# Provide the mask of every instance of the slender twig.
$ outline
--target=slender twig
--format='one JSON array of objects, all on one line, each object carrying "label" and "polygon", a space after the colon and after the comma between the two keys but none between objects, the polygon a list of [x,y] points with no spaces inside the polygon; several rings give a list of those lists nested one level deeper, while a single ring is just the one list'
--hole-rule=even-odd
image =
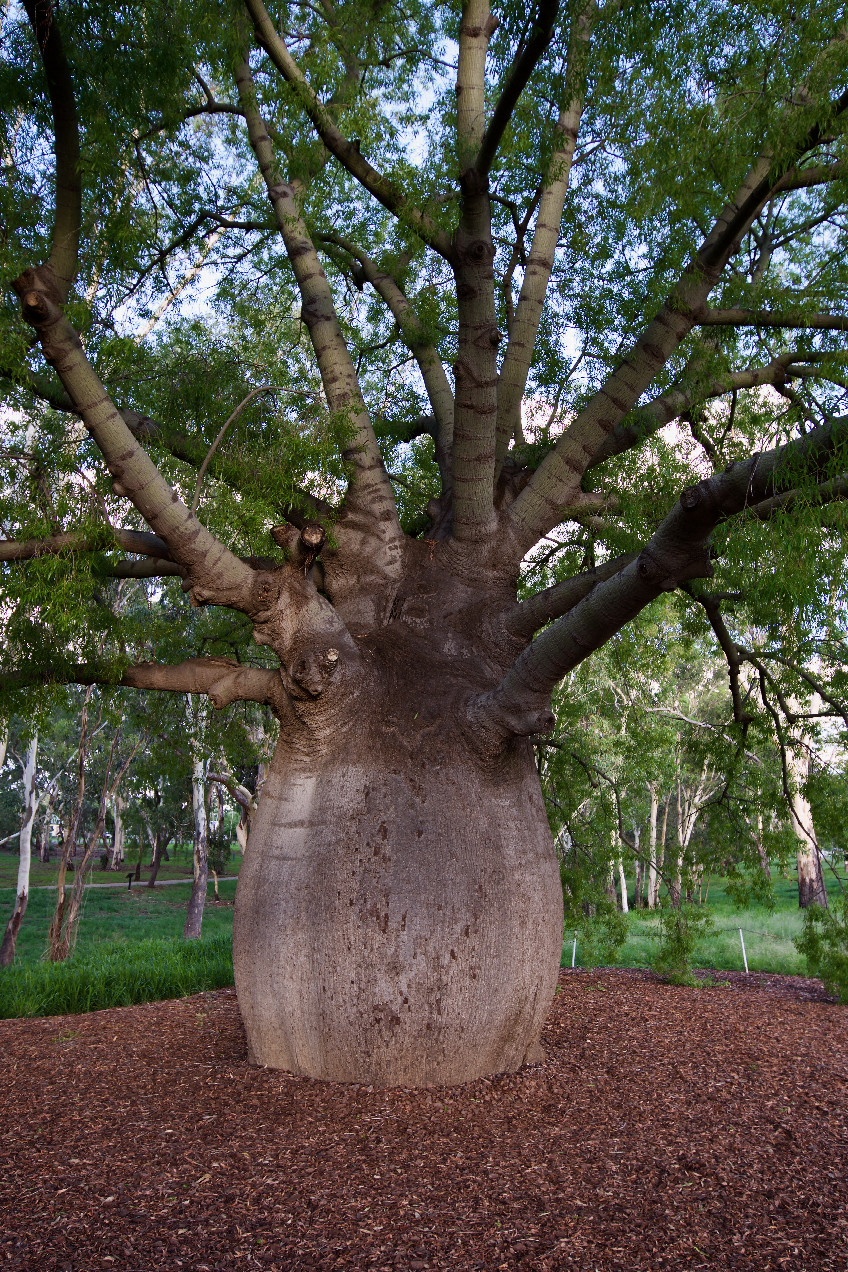
[{"label": "slender twig", "polygon": [[252,399],[260,395],[280,392],[275,386],[265,385],[251,390],[230,415],[214,440],[199,470],[196,482],[194,495],[191,507],[191,513],[196,513],[199,501],[201,487],[208,467],[220,443],[231,425],[239,416]]}]

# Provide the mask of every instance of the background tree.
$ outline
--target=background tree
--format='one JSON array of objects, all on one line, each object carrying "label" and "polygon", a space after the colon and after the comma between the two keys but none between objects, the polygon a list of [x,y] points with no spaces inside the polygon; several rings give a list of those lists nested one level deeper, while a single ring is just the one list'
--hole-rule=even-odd
[{"label": "background tree", "polygon": [[[7,570],[6,686],[47,677],[205,695],[217,709],[242,701],[265,704],[280,721],[280,738],[254,821],[235,914],[237,989],[252,1051],[258,1061],[324,1077],[386,1082],[461,1081],[532,1057],[556,974],[561,944],[560,881],[529,739],[552,728],[551,692],[662,594],[688,585],[691,609],[725,653],[739,745],[750,728],[741,667],[761,676],[763,711],[774,706],[763,660],[777,653],[802,677],[826,632],[824,701],[837,713],[844,590],[844,277],[848,44],[841,7],[827,0],[808,13],[779,0],[745,7],[680,2],[670,6],[571,4],[374,7],[369,0],[287,6],[79,5],[65,13],[44,0],[28,0],[5,16],[3,269],[18,299],[4,308],[3,374],[10,388],[3,461]],[[109,602],[107,580],[153,580],[145,613]],[[179,589],[197,606],[220,607],[200,658]],[[751,627],[769,636],[760,650],[741,643]]]},{"label": "background tree", "polygon": [[28,741],[22,766],[24,805],[21,817],[21,827],[18,835],[19,851],[19,864],[14,908],[6,927],[0,948],[0,966],[9,966],[14,960],[18,932],[25,915],[28,903],[32,834],[36,813],[36,770],[38,746],[38,736],[35,732]]}]

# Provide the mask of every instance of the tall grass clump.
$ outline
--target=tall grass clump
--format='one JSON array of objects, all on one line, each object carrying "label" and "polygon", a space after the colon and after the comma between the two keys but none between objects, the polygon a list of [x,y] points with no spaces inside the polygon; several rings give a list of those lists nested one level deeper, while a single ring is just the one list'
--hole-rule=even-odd
[{"label": "tall grass clump", "polygon": [[130,943],[118,940],[105,941],[83,954],[76,954],[63,963],[41,963],[10,967],[0,974],[0,1018],[77,1014],[106,1008],[181,997],[233,984],[232,941],[230,934],[219,934],[191,942],[184,942],[178,938],[150,938]]}]

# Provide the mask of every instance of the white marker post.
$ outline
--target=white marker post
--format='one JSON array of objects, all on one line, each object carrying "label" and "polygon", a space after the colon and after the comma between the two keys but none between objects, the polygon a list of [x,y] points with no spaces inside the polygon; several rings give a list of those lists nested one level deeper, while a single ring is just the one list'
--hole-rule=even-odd
[{"label": "white marker post", "polygon": [[740,926],[739,932],[744,964],[746,975],[749,971],[744,939],[742,928]]},{"label": "white marker post", "polygon": [[572,962],[571,966],[573,970],[575,967],[576,957],[577,935],[575,931],[574,937],[572,953]]}]

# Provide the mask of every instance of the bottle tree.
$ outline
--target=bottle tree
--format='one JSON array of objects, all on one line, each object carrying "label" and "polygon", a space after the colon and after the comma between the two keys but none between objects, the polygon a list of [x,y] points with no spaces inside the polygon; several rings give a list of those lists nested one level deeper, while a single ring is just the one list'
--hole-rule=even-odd
[{"label": "bottle tree", "polygon": [[[554,686],[661,594],[685,586],[726,652],[739,734],[747,727],[739,650],[721,606],[808,592],[839,602],[847,424],[838,414],[844,376],[844,211],[848,46],[841,7],[827,0],[809,12],[776,0],[740,9],[685,1],[669,6],[553,2],[380,6],[361,0],[308,4],[74,5],[26,0],[5,15],[4,216],[6,434],[7,687],[47,676],[205,695],[217,710],[264,703],[279,721],[279,741],[253,822],[235,910],[235,979],[252,1054],[258,1062],[324,1078],[415,1085],[513,1069],[535,1055],[561,957],[561,887],[530,739],[551,729]],[[178,587],[192,603],[233,612],[233,638],[180,661]],[[114,575],[149,580],[150,639],[127,642],[101,582]]]}]

